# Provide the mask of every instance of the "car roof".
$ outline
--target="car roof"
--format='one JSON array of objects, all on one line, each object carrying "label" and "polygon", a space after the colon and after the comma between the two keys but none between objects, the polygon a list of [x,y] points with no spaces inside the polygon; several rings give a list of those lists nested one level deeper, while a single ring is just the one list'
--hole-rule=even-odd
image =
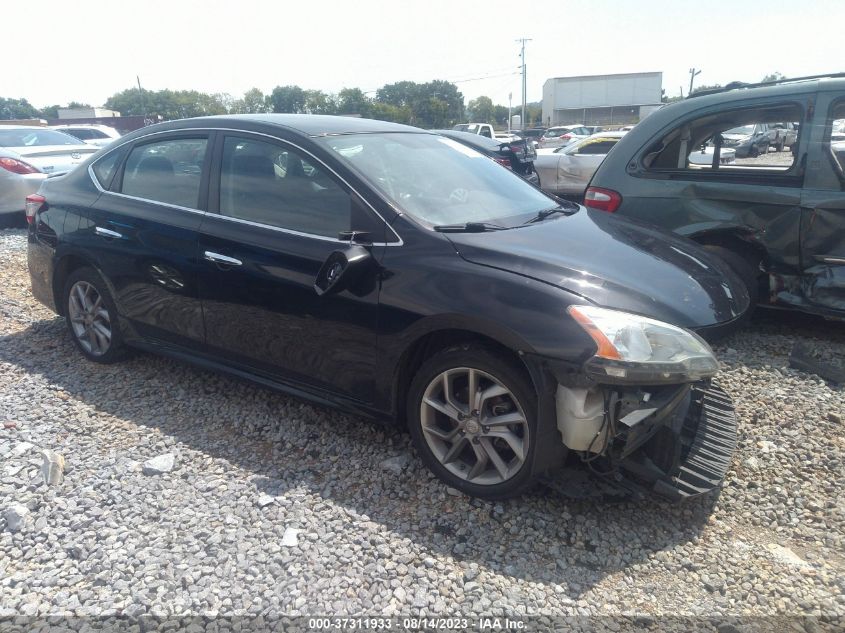
[{"label": "car roof", "polygon": [[425,132],[419,128],[390,122],[364,118],[324,115],[298,114],[283,114],[270,113],[266,114],[224,115],[190,119],[199,122],[211,122],[218,124],[229,122],[234,123],[247,121],[268,124],[289,129],[305,135],[314,137],[343,134],[387,132]]}]

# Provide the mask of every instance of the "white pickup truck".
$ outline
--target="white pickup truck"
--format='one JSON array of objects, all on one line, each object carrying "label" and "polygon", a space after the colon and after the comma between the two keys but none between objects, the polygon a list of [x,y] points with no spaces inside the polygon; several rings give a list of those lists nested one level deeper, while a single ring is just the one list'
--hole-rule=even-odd
[{"label": "white pickup truck", "polygon": [[504,142],[509,142],[518,139],[517,136],[504,132],[496,132],[491,124],[481,123],[468,123],[455,125],[452,129],[455,130],[475,134]]}]

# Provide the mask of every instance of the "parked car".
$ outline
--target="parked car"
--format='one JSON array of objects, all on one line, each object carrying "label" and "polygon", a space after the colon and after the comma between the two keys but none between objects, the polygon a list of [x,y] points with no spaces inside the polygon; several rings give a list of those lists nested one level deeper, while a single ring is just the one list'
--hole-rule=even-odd
[{"label": "parked car", "polygon": [[547,128],[529,128],[522,130],[512,130],[511,133],[516,136],[523,138],[532,142],[534,148],[537,149],[540,147],[541,139]]},{"label": "parked car", "polygon": [[[698,165],[704,167],[711,167],[716,153],[715,147],[711,145],[705,144],[698,150],[691,152],[688,157],[689,165]],[[720,165],[729,165],[735,163],[736,155],[735,149],[724,147],[720,149],[718,161]]]},{"label": "parked car", "polygon": [[492,139],[497,139],[503,142],[515,140],[518,137],[513,134],[508,132],[496,131],[492,125],[484,123],[469,123],[465,124],[458,124],[453,127],[453,131],[459,131],[477,135]]},{"label": "parked car", "polygon": [[[751,297],[763,305],[785,307],[842,319],[845,312],[845,161],[833,138],[835,122],[845,117],[845,77],[797,80],[766,87],[742,87],[689,98],[656,111],[622,139],[598,169],[586,193],[586,205],[657,225],[691,238],[725,259],[744,280]],[[737,129],[752,131],[761,121],[800,121],[792,153],[764,155],[753,161],[741,160],[704,171],[684,159],[689,149]]]},{"label": "parked car", "polygon": [[12,216],[23,213],[25,200],[28,195],[36,192],[42,181],[50,175],[67,172],[98,149],[82,143],[78,140],[65,134],[42,127],[5,125],[0,127],[0,223],[7,224]]},{"label": "parked car", "polygon": [[768,124],[759,122],[731,128],[721,133],[723,140],[723,146],[734,149],[737,158],[755,158],[761,154],[766,154],[769,150],[771,143]]},{"label": "parked car", "polygon": [[114,140],[120,138],[121,134],[115,129],[109,126],[96,124],[68,124],[62,125],[51,126],[51,130],[52,128],[70,135],[88,144],[98,147],[105,147]]},{"label": "parked car", "polygon": [[540,146],[543,148],[551,148],[564,146],[591,135],[589,129],[584,126],[576,125],[570,125],[568,126],[558,126],[547,129],[541,138],[541,142]]},{"label": "parked car", "polygon": [[604,127],[595,125],[593,126],[584,126],[590,133],[592,135],[599,133],[604,131]]},{"label": "parked car", "polygon": [[132,346],[189,361],[366,417],[406,424],[422,460],[447,484],[470,495],[496,499],[520,493],[541,477],[553,477],[565,463],[588,460],[593,468],[615,473],[617,481],[676,500],[716,488],[728,468],[735,441],[735,423],[729,398],[709,382],[719,365],[702,337],[736,320],[748,307],[748,294],[727,266],[685,239],[570,203],[562,204],[457,141],[407,126],[357,118],[266,114],[188,119],[147,127],[129,134],[70,175],[48,179],[28,201],[28,260],[34,297],[65,317],[70,336],[83,357],[102,364],[119,360]]},{"label": "parked car", "polygon": [[607,132],[591,136],[566,146],[549,149],[542,148],[538,151],[534,165],[540,177],[543,189],[552,193],[568,196],[582,196],[595,171],[606,155],[625,133],[621,132]]},{"label": "parked car", "polygon": [[769,146],[779,152],[785,149],[791,149],[794,144],[797,140],[798,133],[797,128],[793,122],[778,122],[776,123],[767,123],[769,142]]},{"label": "parked car", "polygon": [[534,166],[534,162],[537,155],[530,141],[521,138],[508,142],[502,142],[497,139],[489,139],[475,134],[451,130],[432,130],[437,133],[466,145],[487,156],[498,163],[510,169],[535,186],[540,186],[540,180]]}]

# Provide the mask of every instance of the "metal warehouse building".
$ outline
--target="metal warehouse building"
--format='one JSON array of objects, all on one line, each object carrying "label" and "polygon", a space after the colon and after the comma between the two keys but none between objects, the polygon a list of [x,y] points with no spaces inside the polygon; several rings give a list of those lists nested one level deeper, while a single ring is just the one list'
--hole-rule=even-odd
[{"label": "metal warehouse building", "polygon": [[637,73],[548,78],[543,87],[542,114],[544,126],[579,122],[586,125],[622,125],[635,123],[660,107],[662,94],[662,72]]}]

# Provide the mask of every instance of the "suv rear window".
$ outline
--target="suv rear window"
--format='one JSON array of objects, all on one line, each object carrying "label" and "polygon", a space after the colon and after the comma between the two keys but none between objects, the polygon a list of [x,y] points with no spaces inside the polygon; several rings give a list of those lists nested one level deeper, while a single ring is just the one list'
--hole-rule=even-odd
[{"label": "suv rear window", "polygon": [[755,173],[784,174],[789,172],[796,163],[793,148],[797,149],[799,130],[795,130],[793,125],[778,127],[767,123],[773,121],[799,122],[804,119],[801,107],[795,103],[760,107],[739,108],[713,113],[685,123],[674,129],[648,149],[643,161],[645,166],[652,171],[703,170],[746,171]]}]

